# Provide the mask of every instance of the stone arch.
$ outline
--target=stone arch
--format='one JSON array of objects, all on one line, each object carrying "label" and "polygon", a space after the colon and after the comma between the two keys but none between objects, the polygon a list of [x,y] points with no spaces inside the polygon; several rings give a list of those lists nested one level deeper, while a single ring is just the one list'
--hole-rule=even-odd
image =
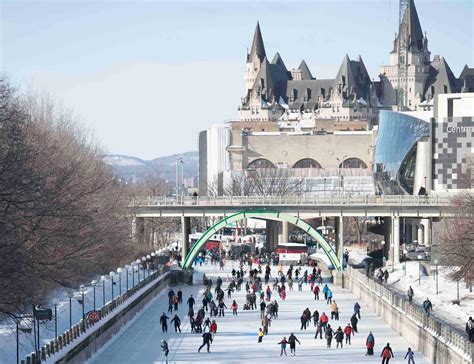
[{"label": "stone arch", "polygon": [[339,164],[339,168],[357,168],[366,169],[368,168],[366,163],[362,160],[354,157],[355,158],[349,158],[345,159],[342,163]]},{"label": "stone arch", "polygon": [[296,162],[293,166],[293,168],[316,168],[321,169],[322,167],[319,162],[311,158],[303,158]]},{"label": "stone arch", "polygon": [[248,164],[246,169],[258,169],[275,168],[275,166],[272,162],[267,159],[263,158],[259,158],[252,161]]},{"label": "stone arch", "polygon": [[247,218],[255,218],[277,220],[285,221],[298,227],[316,239],[332,264],[337,271],[342,271],[342,264],[338,258],[333,248],[312,226],[302,219],[296,216],[275,210],[261,209],[254,209],[256,210],[251,210],[239,212],[227,217],[225,217],[208,229],[191,248],[183,263],[183,269],[187,269],[191,267],[195,258],[210,237],[229,224]]}]

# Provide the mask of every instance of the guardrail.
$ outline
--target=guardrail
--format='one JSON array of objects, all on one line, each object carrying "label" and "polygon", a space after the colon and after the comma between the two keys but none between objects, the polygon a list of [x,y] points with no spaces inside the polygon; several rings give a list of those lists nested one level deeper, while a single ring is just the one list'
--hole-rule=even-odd
[{"label": "guardrail", "polygon": [[64,333],[43,346],[41,348],[37,353],[34,352],[30,354],[23,360],[21,360],[21,364],[33,364],[40,363],[50,357],[57,353],[70,344],[75,344],[79,338],[88,331],[89,328],[94,327],[101,324],[103,320],[109,316],[116,309],[125,303],[128,303],[130,298],[138,291],[146,286],[153,281],[162,278],[163,274],[169,271],[169,266],[162,266],[140,282],[123,293],[122,295],[107,303],[98,310],[100,313],[100,319],[96,322],[92,322],[87,318],[83,318]]},{"label": "guardrail", "polygon": [[408,318],[415,322],[420,326],[434,335],[441,338],[447,344],[456,348],[469,358],[472,358],[473,352],[473,345],[468,339],[464,333],[457,329],[443,322],[432,316],[428,316],[423,312],[421,308],[408,302],[409,301],[399,295],[399,294],[380,284],[374,280],[368,277],[360,271],[349,266],[347,272],[352,278],[356,280],[362,285],[368,288],[374,293],[403,313]]},{"label": "guardrail", "polygon": [[437,195],[431,196],[393,195],[352,195],[346,194],[344,195],[312,196],[208,196],[202,197],[184,196],[180,197],[152,196],[145,198],[138,198],[130,200],[130,207],[137,207],[168,206],[245,206],[250,205],[254,206],[283,205],[334,206],[348,205],[355,206],[452,206],[450,197]]}]

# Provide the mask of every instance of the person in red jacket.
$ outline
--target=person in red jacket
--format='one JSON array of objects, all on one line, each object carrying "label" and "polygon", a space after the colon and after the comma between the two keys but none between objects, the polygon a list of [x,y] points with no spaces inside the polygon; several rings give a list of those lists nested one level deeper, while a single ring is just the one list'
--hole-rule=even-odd
[{"label": "person in red jacket", "polygon": [[231,306],[232,312],[233,310],[233,315],[237,316],[237,312],[238,306],[237,302],[234,299],[233,302]]},{"label": "person in red jacket", "polygon": [[351,334],[354,334],[352,328],[349,323],[348,323],[344,329],[345,339],[345,343],[351,345]]},{"label": "person in red jacket", "polygon": [[314,290],[313,288],[314,298],[315,300],[319,300],[319,295],[320,289],[319,285],[315,285]]},{"label": "person in red jacket", "polygon": [[374,354],[374,350],[375,342],[374,336],[372,333],[372,331],[370,331],[368,336],[366,340],[366,344],[367,350],[366,356],[371,356]]},{"label": "person in red jacket", "polygon": [[325,328],[327,324],[329,319],[328,320],[328,316],[325,313],[324,311],[320,317],[320,322],[324,330],[324,328]]},{"label": "person in red jacket", "polygon": [[213,320],[210,326],[210,332],[212,335],[212,339],[214,339],[214,336],[217,331],[217,325],[215,320]]},{"label": "person in red jacket", "polygon": [[394,357],[392,350],[389,343],[387,343],[387,344],[382,351],[381,356],[383,358],[382,360],[382,364],[388,364],[390,359]]}]

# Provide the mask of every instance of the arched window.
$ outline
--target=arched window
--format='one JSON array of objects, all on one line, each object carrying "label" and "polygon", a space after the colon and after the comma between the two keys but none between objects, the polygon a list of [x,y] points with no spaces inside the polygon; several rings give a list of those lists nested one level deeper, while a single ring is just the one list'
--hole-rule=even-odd
[{"label": "arched window", "polygon": [[320,169],[322,168],[320,164],[315,160],[310,158],[306,158],[298,161],[294,164],[293,168],[316,168]]},{"label": "arched window", "polygon": [[365,162],[357,158],[347,158],[349,159],[345,159],[339,166],[339,168],[357,168],[366,169],[368,168]]},{"label": "arched window", "polygon": [[247,169],[258,169],[275,168],[274,164],[268,160],[263,158],[258,159],[254,160],[248,164]]}]

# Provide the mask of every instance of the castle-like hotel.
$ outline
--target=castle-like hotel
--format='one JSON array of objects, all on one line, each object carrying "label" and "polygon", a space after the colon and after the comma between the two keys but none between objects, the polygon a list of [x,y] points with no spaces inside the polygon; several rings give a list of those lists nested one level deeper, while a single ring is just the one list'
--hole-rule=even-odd
[{"label": "castle-like hotel", "polygon": [[[389,110],[396,109],[398,104],[398,83],[407,83],[407,90],[405,110],[426,110],[433,106],[433,97],[438,94],[460,92],[462,88],[473,87],[473,70],[466,67],[457,79],[454,75],[445,59],[440,56],[431,57],[431,53],[428,48],[428,37],[422,30],[414,2],[410,1],[401,23],[407,30],[407,59],[398,54],[399,50],[400,32],[393,42],[393,47],[390,53],[390,64],[381,66],[378,81],[372,81],[360,55],[353,61],[346,54],[334,79],[320,79],[315,77],[303,60],[297,69],[288,70],[280,54],[276,53],[270,62],[266,52],[259,23],[256,27],[252,45],[246,59],[245,86],[246,91],[239,108],[241,121],[280,121],[280,126],[301,130],[317,127],[317,120],[328,119],[341,121],[356,120],[367,120],[372,124],[376,122],[378,111],[382,109]],[[406,80],[398,78],[400,63],[407,63]]]}]

